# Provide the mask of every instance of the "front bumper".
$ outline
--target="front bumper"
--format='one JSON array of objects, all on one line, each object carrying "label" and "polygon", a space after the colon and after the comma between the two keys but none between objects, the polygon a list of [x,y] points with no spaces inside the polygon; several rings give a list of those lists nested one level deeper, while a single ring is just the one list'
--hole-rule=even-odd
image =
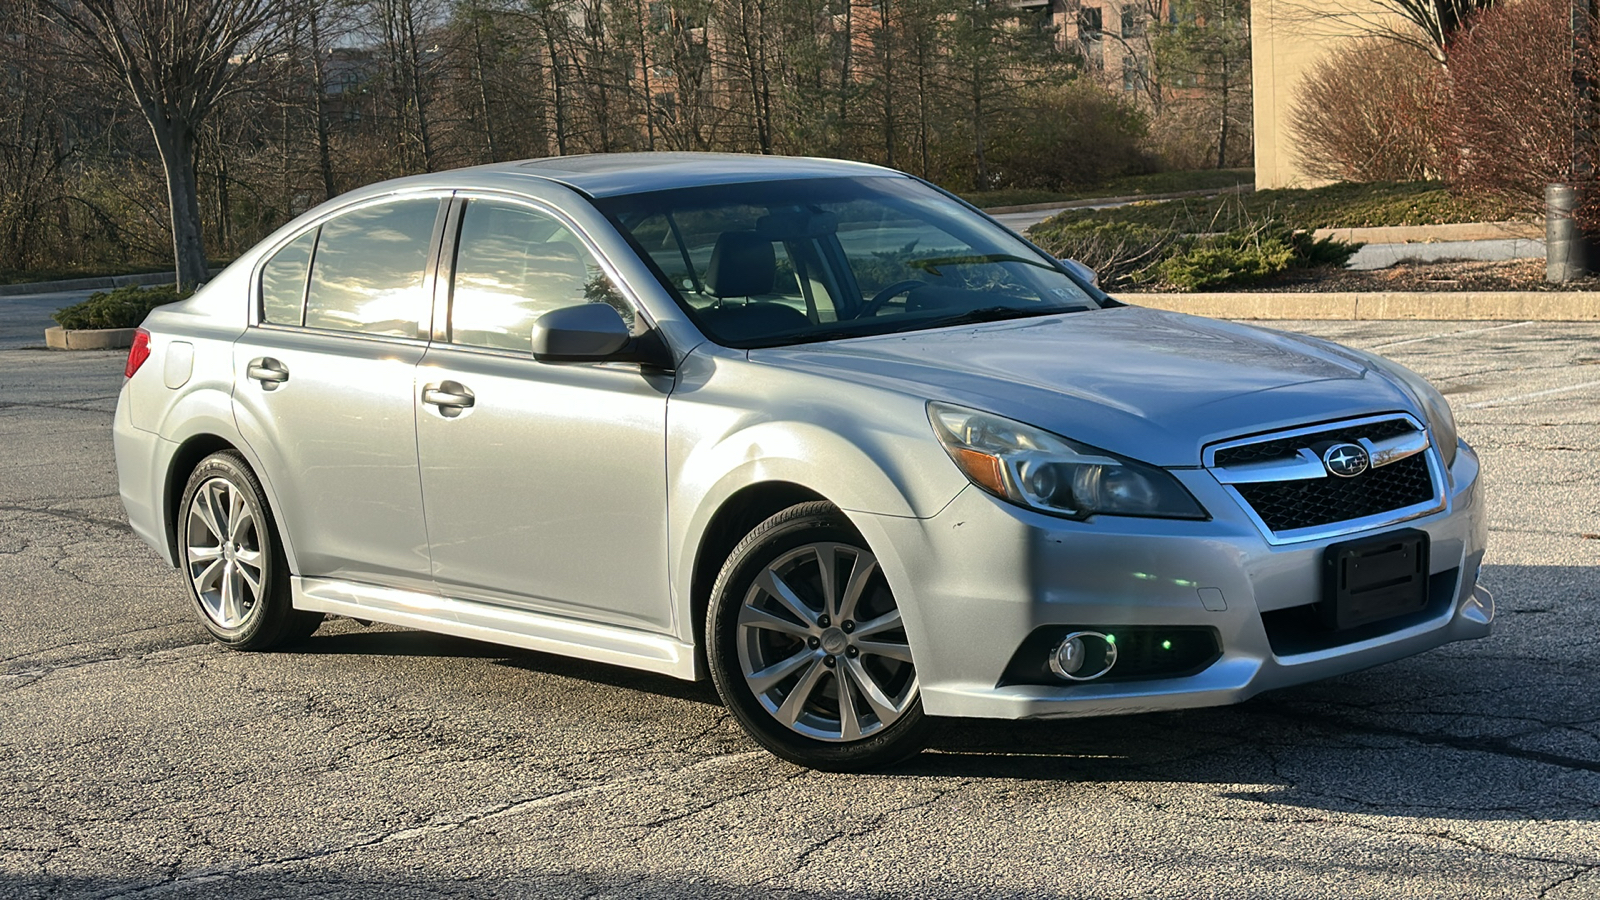
[{"label": "front bumper", "polygon": [[[1489,635],[1494,614],[1493,600],[1475,581],[1486,545],[1486,515],[1478,492],[1478,457],[1463,444],[1449,474],[1446,507],[1435,514],[1366,532],[1273,546],[1207,470],[1174,471],[1215,518],[1206,522],[1107,517],[1077,523],[1010,506],[970,486],[936,516],[926,519],[862,516],[857,523],[877,553],[898,599],[916,662],[925,711],[931,715],[1022,719],[1124,714],[1236,703],[1265,690],[1312,681],[1397,660],[1446,643]],[[1351,633],[1359,639],[1317,649],[1276,653],[1263,614],[1306,606],[1320,599],[1324,550],[1331,544],[1397,529],[1416,528],[1430,535],[1430,571],[1440,599],[1426,614],[1395,620],[1396,626]],[[1222,650],[1216,661],[1192,676],[1052,684],[1007,684],[1006,668],[1025,640],[1042,626],[1162,627],[1214,628]],[[1274,632],[1280,649],[1293,645]]]}]

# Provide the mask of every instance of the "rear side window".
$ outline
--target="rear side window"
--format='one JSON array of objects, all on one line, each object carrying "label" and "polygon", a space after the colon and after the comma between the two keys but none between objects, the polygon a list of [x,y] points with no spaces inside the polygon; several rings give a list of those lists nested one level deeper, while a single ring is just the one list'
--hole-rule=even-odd
[{"label": "rear side window", "polygon": [[439,200],[418,198],[365,207],[331,219],[322,225],[312,261],[304,324],[309,327],[378,335],[418,338],[427,324],[430,300],[422,290]]},{"label": "rear side window", "polygon": [[471,200],[464,211],[454,264],[450,310],[451,343],[497,349],[530,350],[533,324],[542,315],[553,310],[589,302],[604,302],[614,307],[631,329],[635,323],[634,311],[580,241],[559,219],[522,205],[491,200]]},{"label": "rear side window", "polygon": [[305,293],[313,248],[319,230],[313,229],[283,247],[263,266],[261,287],[262,321],[275,324],[300,326],[302,322]]}]

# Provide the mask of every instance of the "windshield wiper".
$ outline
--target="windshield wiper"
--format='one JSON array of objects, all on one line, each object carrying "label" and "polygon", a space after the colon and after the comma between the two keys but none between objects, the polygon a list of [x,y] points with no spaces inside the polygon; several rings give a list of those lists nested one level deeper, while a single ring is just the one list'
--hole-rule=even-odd
[{"label": "windshield wiper", "polygon": [[1085,308],[1069,307],[1052,307],[1044,309],[1033,309],[1008,306],[988,306],[949,316],[934,319],[918,323],[918,327],[923,329],[944,327],[964,324],[988,322],[1080,311]]},{"label": "windshield wiper", "polygon": [[942,257],[906,261],[905,265],[909,268],[921,269],[936,276],[943,275],[938,270],[938,266],[951,266],[1009,262],[1014,262],[1047,269],[1053,268],[1040,260],[1007,254],[973,254],[967,255]]}]

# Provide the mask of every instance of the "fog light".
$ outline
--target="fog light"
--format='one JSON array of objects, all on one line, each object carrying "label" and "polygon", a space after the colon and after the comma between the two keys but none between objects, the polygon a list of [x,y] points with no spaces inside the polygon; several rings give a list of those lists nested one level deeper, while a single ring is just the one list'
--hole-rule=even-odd
[{"label": "fog light", "polygon": [[1090,681],[1103,676],[1111,670],[1117,660],[1117,649],[1113,638],[1100,632],[1073,632],[1065,636],[1049,657],[1049,668],[1057,676],[1070,681]]}]

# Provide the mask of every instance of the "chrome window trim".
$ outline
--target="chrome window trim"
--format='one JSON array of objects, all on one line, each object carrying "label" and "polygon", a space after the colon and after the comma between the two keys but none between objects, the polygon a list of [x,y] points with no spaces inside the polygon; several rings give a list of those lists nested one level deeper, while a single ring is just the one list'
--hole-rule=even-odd
[{"label": "chrome window trim", "polygon": [[414,346],[425,346],[430,342],[426,339],[329,329],[302,325],[296,326],[277,323],[264,322],[250,326],[261,331],[304,335],[343,338],[352,338],[365,341]]},{"label": "chrome window trim", "polygon": [[[1304,426],[1218,442],[1207,446],[1202,457],[1205,466],[1271,546],[1279,546],[1333,538],[1392,526],[1449,510],[1450,502],[1442,457],[1421,422],[1413,415],[1401,412],[1376,415]],[[1327,476],[1320,458],[1305,449],[1294,460],[1221,467],[1215,465],[1216,452],[1222,450],[1395,420],[1405,420],[1422,437],[1421,442],[1408,434],[1378,442],[1360,438],[1361,444],[1375,460],[1384,453],[1384,466],[1419,453],[1424,453],[1435,495],[1427,501],[1365,517],[1277,532],[1270,529],[1235,485],[1298,480]],[[1309,475],[1310,460],[1315,461],[1319,474]],[[1269,471],[1276,471],[1281,477],[1253,477]]]}]

